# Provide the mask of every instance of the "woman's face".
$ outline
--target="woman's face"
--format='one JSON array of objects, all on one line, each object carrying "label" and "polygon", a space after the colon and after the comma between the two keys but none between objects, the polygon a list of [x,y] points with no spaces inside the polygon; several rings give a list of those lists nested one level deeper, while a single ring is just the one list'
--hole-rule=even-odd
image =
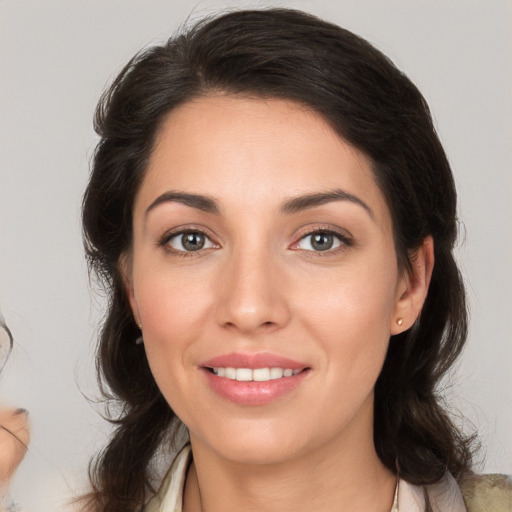
[{"label": "woman's face", "polygon": [[292,459],[318,447],[372,442],[373,388],[383,364],[390,336],[414,321],[413,317],[399,329],[396,322],[408,294],[409,278],[398,270],[390,213],[365,156],[339,138],[330,126],[317,114],[291,101],[248,99],[230,96],[209,96],[189,102],[172,111],[162,126],[134,205],[134,248],[123,264],[132,309],[143,330],[145,350],[154,376],[169,405],[189,428],[192,441],[228,459],[247,462],[274,462]]}]

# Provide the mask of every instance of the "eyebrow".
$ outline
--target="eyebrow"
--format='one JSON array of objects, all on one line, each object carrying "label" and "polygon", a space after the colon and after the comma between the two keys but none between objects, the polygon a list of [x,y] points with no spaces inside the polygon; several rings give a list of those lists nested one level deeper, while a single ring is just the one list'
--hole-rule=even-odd
[{"label": "eyebrow", "polygon": [[[337,201],[348,201],[362,207],[374,221],[375,217],[370,207],[362,200],[356,196],[341,189],[334,189],[334,190],[303,195],[291,198],[285,201],[281,208],[281,212],[285,214],[291,214],[332,202]],[[156,198],[149,206],[146,210],[145,215],[158,206],[168,202],[175,202],[209,213],[219,215],[220,211],[217,201],[213,197],[197,194],[186,193],[175,191],[168,191]]]},{"label": "eyebrow", "polygon": [[164,203],[171,202],[176,202],[208,213],[219,214],[220,212],[216,199],[207,196],[196,194],[185,193],[176,191],[169,191],[157,197],[149,206],[146,210],[145,215],[158,206]]},{"label": "eyebrow", "polygon": [[370,207],[361,199],[354,195],[341,189],[336,189],[329,191],[309,194],[295,197],[288,200],[284,203],[281,209],[282,213],[289,214],[296,213],[300,211],[318,206],[335,201],[348,201],[362,207],[374,221],[375,219],[374,214]]}]

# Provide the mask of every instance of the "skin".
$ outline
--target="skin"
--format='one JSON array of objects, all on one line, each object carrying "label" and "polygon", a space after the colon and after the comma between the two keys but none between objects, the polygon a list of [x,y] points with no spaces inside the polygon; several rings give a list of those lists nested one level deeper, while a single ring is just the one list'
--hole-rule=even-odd
[{"label": "skin", "polygon": [[6,492],[10,480],[16,469],[21,462],[26,452],[30,439],[30,435],[28,417],[25,411],[21,409],[1,408],[0,414],[0,497]]},{"label": "skin", "polygon": [[[268,100],[216,95],[198,99],[174,109],[163,122],[133,208],[134,245],[120,262],[135,319],[142,327],[147,357],[156,381],[169,404],[189,429],[194,459],[188,474],[184,497],[184,511],[350,510],[389,511],[397,478],[380,463],[373,445],[373,390],[386,354],[390,336],[407,329],[416,321],[426,295],[433,263],[432,241],[428,238],[414,257],[410,273],[398,268],[389,209],[375,181],[368,158],[339,137],[318,113],[286,100]],[[207,383],[200,365],[209,358],[233,352],[252,353],[269,352],[303,362],[310,370],[297,388],[267,405],[239,405],[216,394]],[[283,212],[283,204],[297,196],[329,192],[341,189],[357,200],[335,200],[291,212]],[[208,212],[174,201],[153,202],[170,190],[214,197],[219,213]],[[182,229],[201,230],[207,234],[205,249],[185,253],[180,236],[173,236]],[[314,251],[309,235],[321,229],[337,233],[332,250]]]}]

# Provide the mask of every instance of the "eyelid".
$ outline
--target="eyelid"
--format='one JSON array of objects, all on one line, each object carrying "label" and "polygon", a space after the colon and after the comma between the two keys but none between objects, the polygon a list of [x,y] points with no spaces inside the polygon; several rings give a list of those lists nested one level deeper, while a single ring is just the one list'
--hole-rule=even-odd
[{"label": "eyelid", "polygon": [[[290,247],[290,249],[314,254],[319,256],[332,254],[342,250],[347,247],[350,247],[354,244],[353,237],[348,231],[329,225],[316,225],[318,226],[305,228],[297,235],[297,239]],[[301,241],[308,237],[319,233],[330,234],[337,238],[342,243],[339,247],[332,249],[328,249],[324,251],[314,251],[305,249],[301,249],[298,245]]]},{"label": "eyelid", "polygon": [[[220,247],[219,243],[212,240],[215,238],[207,228],[197,225],[181,225],[183,226],[178,226],[167,231],[158,239],[157,244],[160,247],[164,248],[170,253],[182,255],[191,255],[198,254],[207,250]],[[175,237],[185,234],[186,233],[199,233],[205,236],[214,246],[200,249],[196,251],[186,251],[173,248],[169,246],[169,241]]]},{"label": "eyelid", "polygon": [[[296,241],[291,244],[290,249],[293,250],[306,252],[318,256],[324,256],[331,255],[354,245],[353,236],[346,230],[330,225],[321,224],[323,225],[309,226],[302,229],[296,237]],[[215,241],[217,237],[211,234],[210,230],[203,226],[199,225],[182,225],[171,229],[165,232],[158,240],[157,245],[165,249],[170,253],[181,256],[193,256],[215,248],[216,249],[220,248],[221,244]],[[180,235],[193,232],[201,233],[215,246],[200,249],[196,251],[188,251],[171,248],[168,244],[171,239]],[[328,249],[324,251],[314,251],[306,249],[302,249],[297,245],[306,237],[321,233],[331,234],[339,240],[341,245],[333,249]]]}]

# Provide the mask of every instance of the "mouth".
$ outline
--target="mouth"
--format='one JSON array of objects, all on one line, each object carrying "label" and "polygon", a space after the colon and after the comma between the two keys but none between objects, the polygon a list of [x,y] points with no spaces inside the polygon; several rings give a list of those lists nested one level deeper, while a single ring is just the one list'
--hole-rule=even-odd
[{"label": "mouth", "polygon": [[216,357],[200,365],[207,382],[212,390],[223,398],[240,405],[252,406],[269,404],[295,391],[311,372],[312,368],[306,364],[271,353],[247,354],[233,353]]},{"label": "mouth", "polygon": [[224,378],[241,382],[265,382],[295,376],[309,368],[299,369],[284,368],[278,367],[246,368],[224,367],[206,367],[207,370],[221,378]]}]

